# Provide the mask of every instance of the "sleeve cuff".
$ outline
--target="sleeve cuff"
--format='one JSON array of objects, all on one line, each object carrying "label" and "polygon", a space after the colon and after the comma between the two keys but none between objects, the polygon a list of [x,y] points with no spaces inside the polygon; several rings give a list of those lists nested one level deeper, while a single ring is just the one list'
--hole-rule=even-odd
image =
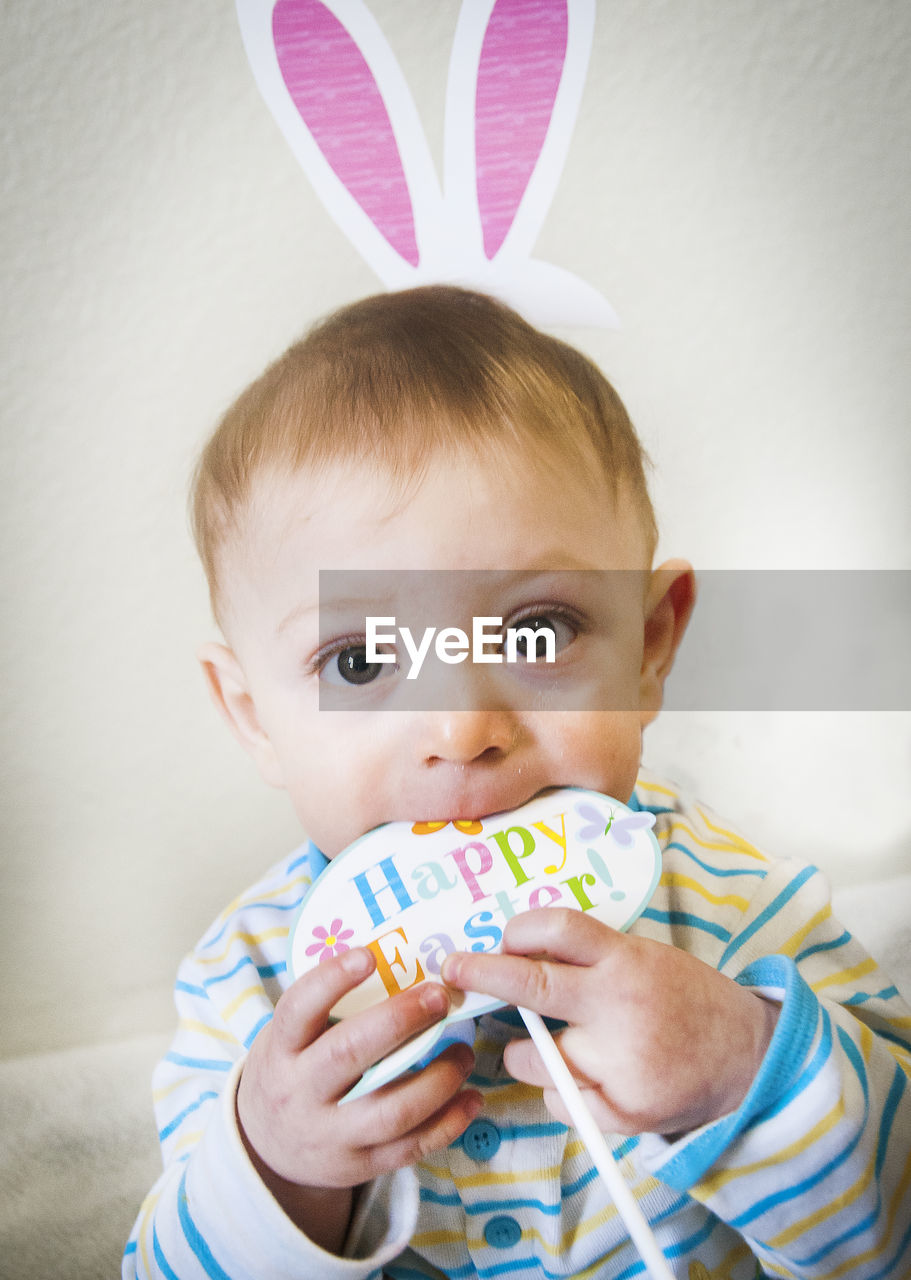
[{"label": "sleeve cuff", "polygon": [[740,984],[754,989],[756,993],[781,1004],[781,1011],[770,1043],[757,1075],[738,1109],[671,1142],[657,1134],[641,1135],[640,1152],[649,1170],[664,1183],[680,1191],[688,1190],[697,1183],[743,1133],[765,1115],[783,1107],[816,1037],[819,1021],[819,1006],[815,996],[803,979],[792,961],[782,956],[770,956],[752,963],[736,979]]},{"label": "sleeve cuff", "polygon": [[242,1062],[234,1067],[185,1175],[180,1195],[181,1220],[187,1240],[204,1267],[207,1261],[250,1276],[267,1274],[276,1280],[368,1280],[405,1249],[418,1221],[418,1183],[411,1169],[402,1169],[369,1185],[361,1197],[351,1227],[343,1258],[326,1252],[301,1232],[284,1212],[260,1178],[248,1156],[237,1125],[235,1103]]}]

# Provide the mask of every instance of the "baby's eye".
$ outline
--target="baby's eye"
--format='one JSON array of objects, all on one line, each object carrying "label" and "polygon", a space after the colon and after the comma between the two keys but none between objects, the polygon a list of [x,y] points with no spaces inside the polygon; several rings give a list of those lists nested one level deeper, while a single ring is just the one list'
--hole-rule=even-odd
[{"label": "baby's eye", "polygon": [[331,684],[365,685],[371,683],[384,674],[393,674],[397,668],[395,663],[368,662],[366,645],[350,645],[328,656],[320,670],[320,679]]},{"label": "baby's eye", "polygon": [[[535,613],[509,622],[508,627],[522,633],[529,630],[533,633],[551,631],[554,636],[554,652],[558,653],[574,640],[579,629],[568,619],[559,614]],[[529,638],[523,634],[517,634],[515,638],[517,657],[528,658],[530,651]],[[547,655],[547,645],[545,635],[534,635],[534,654],[536,658],[543,661]]]}]

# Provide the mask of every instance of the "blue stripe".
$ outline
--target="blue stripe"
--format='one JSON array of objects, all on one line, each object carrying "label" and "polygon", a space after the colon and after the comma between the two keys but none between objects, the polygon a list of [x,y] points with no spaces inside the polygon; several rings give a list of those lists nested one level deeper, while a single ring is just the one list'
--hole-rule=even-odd
[{"label": "blue stripe", "polygon": [[217,1070],[230,1071],[234,1064],[230,1061],[211,1060],[188,1057],[174,1052],[168,1052],[164,1060],[182,1066],[205,1070]]},{"label": "blue stripe", "polygon": [[206,989],[231,978],[243,969],[248,967],[253,968],[254,966],[251,957],[245,955],[229,970],[215,975],[204,980],[204,985]]},{"label": "blue stripe", "polygon": [[845,1006],[855,1006],[870,1000],[879,999],[890,999],[899,995],[898,988],[892,985],[876,993],[871,993],[859,992],[843,1002]]},{"label": "blue stripe", "polygon": [[130,1240],[127,1244],[124,1250],[124,1257],[137,1251],[137,1240]]},{"label": "blue stripe", "polygon": [[706,1241],[720,1224],[720,1219],[712,1215],[707,1217],[701,1229],[685,1239],[669,1246],[665,1251],[667,1258],[684,1256]]},{"label": "blue stripe", "polygon": [[159,1133],[159,1142],[164,1142],[180,1125],[185,1118],[200,1108],[207,1100],[216,1099],[220,1095],[213,1091],[205,1091],[200,1097],[175,1116]]},{"label": "blue stripe", "polygon": [[785,999],[768,1049],[758,1072],[739,1108],[708,1126],[674,1152],[654,1175],[678,1191],[686,1191],[700,1179],[728,1146],[747,1126],[752,1119],[777,1102],[783,1089],[787,1088],[806,1057],[815,1035],[819,1014],[818,1002],[792,961],[780,956],[770,956],[751,964],[735,979],[743,985],[785,987]]},{"label": "blue stripe", "polygon": [[195,1224],[190,1214],[186,1190],[186,1169],[181,1180],[177,1199],[179,1220],[186,1239],[199,1263],[211,1280],[231,1280],[230,1276],[221,1268]]},{"label": "blue stripe", "polygon": [[175,991],[182,991],[195,996],[205,998],[207,993],[203,987],[193,985],[179,979],[175,983]]},{"label": "blue stripe", "polygon": [[505,1140],[513,1140],[546,1137],[563,1135],[568,1132],[568,1127],[560,1122],[555,1122],[510,1126],[498,1126],[501,1137]]},{"label": "blue stripe", "polygon": [[678,911],[664,912],[650,907],[642,912],[642,917],[654,920],[658,923],[695,928],[718,938],[722,941],[727,941],[732,937],[731,932],[717,923],[687,912]]},{"label": "blue stripe", "polygon": [[763,878],[769,873],[763,868],[721,868],[711,865],[700,858],[694,852],[678,841],[670,841],[666,847],[667,850],[674,849],[683,853],[707,873],[717,877],[752,876]]},{"label": "blue stripe", "polygon": [[230,970],[215,975],[204,980],[204,986],[207,990],[200,990],[199,994],[206,995],[211,986],[216,985],[229,979],[245,968],[254,969],[260,979],[264,980],[285,972],[287,967],[284,961],[268,965],[255,966],[250,956],[243,956]]},{"label": "blue stripe", "polygon": [[159,1268],[166,1280],[180,1280],[168,1263],[161,1248],[157,1233],[157,1228],[153,1225],[153,1253]]},{"label": "blue stripe", "polygon": [[888,1041],[897,1045],[907,1052],[911,1049],[911,1042],[908,1038],[880,1027],[877,1032],[879,1039]]},{"label": "blue stripe", "polygon": [[878,1179],[882,1168],[893,1121],[901,1098],[905,1091],[907,1082],[906,1075],[896,1062],[893,1077],[893,1082],[886,1100],[880,1121],[880,1143],[876,1161],[875,1171]]},{"label": "blue stripe", "polygon": [[667,1208],[663,1210],[654,1218],[650,1220],[653,1227],[666,1219],[681,1213],[688,1208],[698,1207],[706,1212],[701,1205],[696,1202],[688,1195],[684,1194],[670,1204]]},{"label": "blue stripe", "polygon": [[849,931],[845,930],[837,938],[815,944],[799,952],[795,958],[795,962],[799,963],[806,959],[810,956],[819,953],[837,949],[852,941],[852,936]]},{"label": "blue stripe", "polygon": [[634,789],[634,791],[626,805],[632,810],[648,812],[658,816],[665,814],[673,814],[678,811],[672,806],[663,805],[657,802],[653,805],[649,805],[642,802]]},{"label": "blue stripe", "polygon": [[828,1061],[832,1046],[832,1027],[830,1015],[823,1005],[819,1005],[821,1025],[820,1042],[810,1062],[791,1087],[785,1091],[777,1102],[772,1104],[750,1124],[763,1122],[776,1116],[810,1085]]},{"label": "blue stripe", "polygon": [[838,1036],[846,1055],[858,1076],[864,1096],[864,1109],[862,1122],[858,1124],[853,1139],[833,1158],[811,1175],[800,1182],[790,1184],[787,1188],[759,1200],[743,1213],[731,1220],[730,1225],[738,1229],[764,1213],[802,1195],[826,1179],[852,1155],[861,1141],[869,1116],[869,1093],[862,1058],[850,1038],[838,1027]]},{"label": "blue stripe", "polygon": [[[477,1275],[483,1280],[488,1278],[532,1270],[538,1271],[540,1264],[536,1257],[530,1257],[502,1263],[492,1267],[477,1267]],[[561,1280],[556,1274],[548,1272],[541,1265],[540,1269],[541,1274],[551,1280]]]},{"label": "blue stripe", "polygon": [[263,1015],[244,1039],[244,1047],[249,1049],[258,1034],[273,1018],[273,1012],[271,1011]]},{"label": "blue stripe", "polygon": [[571,1183],[565,1184],[562,1188],[562,1196],[565,1200],[576,1194],[598,1177],[598,1172],[596,1168],[592,1167],[585,1173]]},{"label": "blue stripe", "polygon": [[897,1276],[896,1265],[911,1243],[911,1225],[909,1225],[900,1242],[896,1251],[882,1269],[869,1278],[869,1280],[893,1280]]},{"label": "blue stripe", "polygon": [[461,1197],[456,1193],[444,1193],[436,1192],[428,1188],[420,1187],[419,1196],[420,1201],[424,1202],[437,1204],[449,1207],[457,1207],[461,1202]]},{"label": "blue stripe", "polygon": [[560,1214],[562,1206],[560,1200],[553,1204],[547,1204],[535,1198],[518,1198],[510,1199],[483,1201],[465,1205],[466,1214],[471,1215],[529,1208],[549,1216],[556,1216]]},{"label": "blue stripe", "polygon": [[204,938],[199,945],[198,951],[206,951],[211,949],[219,943],[230,929],[239,927],[242,913],[255,909],[262,909],[279,912],[295,911],[299,909],[306,892],[306,887],[303,892],[296,894],[294,900],[288,903],[278,903],[272,900],[245,903],[234,911],[223,923],[216,933]]},{"label": "blue stripe", "polygon": [[852,1239],[865,1233],[875,1222],[881,1209],[881,1198],[877,1190],[877,1206],[866,1218],[859,1222],[851,1229],[825,1245],[814,1254],[799,1260],[796,1264],[800,1266],[815,1265],[826,1256]]},{"label": "blue stripe", "polygon": [[810,878],[817,874],[817,869],[811,865],[804,868],[749,925],[733,939],[718,962],[716,967],[721,970],[732,956],[782,908],[800,889]]}]

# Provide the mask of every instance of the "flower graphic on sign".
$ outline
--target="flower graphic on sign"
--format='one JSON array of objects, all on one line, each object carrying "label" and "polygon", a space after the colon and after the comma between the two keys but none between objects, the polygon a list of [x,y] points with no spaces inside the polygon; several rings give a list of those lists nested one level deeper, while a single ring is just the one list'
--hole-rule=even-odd
[{"label": "flower graphic on sign", "polygon": [[317,940],[306,948],[306,956],[318,955],[319,964],[350,949],[347,942],[353,935],[353,929],[342,929],[343,922],[339,917],[332,921],[328,930],[322,926],[316,926],[312,931],[313,937]]},{"label": "flower graphic on sign", "polygon": [[[421,835],[431,834],[449,825],[449,820],[416,822],[412,827],[412,834]],[[456,829],[464,834],[476,835],[482,833],[482,823],[477,820],[453,819],[452,824]]]}]

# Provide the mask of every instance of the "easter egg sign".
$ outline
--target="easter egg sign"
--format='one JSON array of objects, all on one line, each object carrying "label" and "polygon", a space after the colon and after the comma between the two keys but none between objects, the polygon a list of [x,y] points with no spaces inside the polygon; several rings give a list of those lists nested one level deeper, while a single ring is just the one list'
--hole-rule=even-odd
[{"label": "easter egg sign", "polygon": [[[560,787],[543,792],[518,809],[475,820],[386,824],[362,836],[334,859],[306,893],[289,937],[289,970],[295,978],[349,947],[366,946],[377,960],[374,972],[331,1010],[336,1021],[427,980],[441,982],[440,971],[445,955],[458,950],[498,952],[507,920],[522,911],[557,905],[588,913],[615,929],[625,930],[639,917],[651,897],[660,876],[661,851],[652,829],[655,817],[595,791]],[[369,1069],[345,1099],[367,1094],[427,1057],[452,1024],[504,1006],[489,996],[470,992],[454,1002],[448,1017],[408,1042]]]}]

